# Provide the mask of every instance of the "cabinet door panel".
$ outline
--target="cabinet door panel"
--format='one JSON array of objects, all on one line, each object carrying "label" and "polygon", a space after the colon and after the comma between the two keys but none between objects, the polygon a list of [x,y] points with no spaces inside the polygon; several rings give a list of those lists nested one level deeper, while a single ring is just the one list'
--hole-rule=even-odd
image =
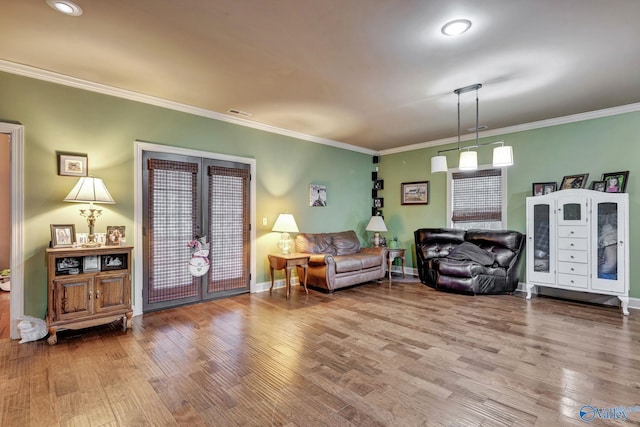
[{"label": "cabinet door panel", "polygon": [[93,277],[68,277],[70,278],[56,279],[54,282],[55,316],[58,321],[72,320],[84,317],[93,314],[92,300],[93,296]]},{"label": "cabinet door panel", "polygon": [[592,263],[593,268],[592,277],[592,289],[596,291],[619,293],[627,292],[626,286],[625,245],[626,223],[624,213],[627,209],[623,209],[620,202],[609,200],[605,195],[594,200],[594,210],[595,220],[592,225],[595,238],[594,251]]},{"label": "cabinet door panel", "polygon": [[529,216],[527,227],[527,281],[533,283],[541,283],[550,284],[555,283],[556,278],[555,275],[555,226],[554,207],[552,203],[538,200],[535,198],[527,198],[527,210]]},{"label": "cabinet door panel", "polygon": [[130,287],[127,273],[113,273],[96,276],[96,288],[95,307],[96,313],[101,313],[125,309],[129,308],[129,299]]}]

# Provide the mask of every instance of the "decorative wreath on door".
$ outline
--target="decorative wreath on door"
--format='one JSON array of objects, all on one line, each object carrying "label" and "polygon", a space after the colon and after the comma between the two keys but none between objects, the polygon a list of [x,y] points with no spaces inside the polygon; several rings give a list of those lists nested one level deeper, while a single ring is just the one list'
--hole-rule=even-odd
[{"label": "decorative wreath on door", "polygon": [[202,237],[192,240],[186,245],[191,248],[192,253],[188,268],[191,275],[195,277],[199,277],[205,275],[209,270],[209,266],[210,266],[208,257],[209,253],[209,245],[206,241],[206,237]]}]

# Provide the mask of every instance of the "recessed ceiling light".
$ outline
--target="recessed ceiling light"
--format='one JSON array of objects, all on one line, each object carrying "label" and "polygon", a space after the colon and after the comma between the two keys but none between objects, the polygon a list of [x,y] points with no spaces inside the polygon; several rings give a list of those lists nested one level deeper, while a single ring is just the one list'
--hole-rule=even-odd
[{"label": "recessed ceiling light", "polygon": [[464,19],[458,19],[449,22],[444,25],[441,30],[444,35],[451,36],[455,36],[460,35],[467,31],[472,25],[471,21]]},{"label": "recessed ceiling light", "polygon": [[66,15],[73,16],[78,16],[82,15],[83,11],[77,4],[70,0],[46,0],[46,3],[53,9]]}]

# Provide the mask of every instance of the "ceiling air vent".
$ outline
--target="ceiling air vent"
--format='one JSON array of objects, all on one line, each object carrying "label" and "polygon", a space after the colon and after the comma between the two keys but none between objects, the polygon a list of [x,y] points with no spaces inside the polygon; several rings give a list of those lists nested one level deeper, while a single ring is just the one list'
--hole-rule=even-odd
[{"label": "ceiling air vent", "polygon": [[243,117],[249,117],[253,114],[250,113],[235,109],[228,109],[227,112],[231,114],[237,115]]}]

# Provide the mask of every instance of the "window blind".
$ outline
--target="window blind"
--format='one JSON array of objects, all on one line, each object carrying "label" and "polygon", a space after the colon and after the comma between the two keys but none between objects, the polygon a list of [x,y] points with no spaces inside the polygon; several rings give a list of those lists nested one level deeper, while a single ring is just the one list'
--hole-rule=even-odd
[{"label": "window blind", "polygon": [[502,173],[501,169],[485,169],[469,172],[458,172],[452,173],[452,222],[460,222],[502,221]]},{"label": "window blind", "polygon": [[209,239],[211,246],[210,256],[211,266],[209,275],[208,292],[216,292],[247,288],[248,284],[249,258],[248,254],[249,242],[249,222],[248,189],[249,172],[248,168],[233,168],[218,166],[208,166],[209,190]]},{"label": "window blind", "polygon": [[148,303],[156,303],[176,299],[192,297],[198,295],[198,280],[189,273],[188,266],[191,254],[187,244],[197,233],[197,182],[198,164],[166,160],[148,159],[149,177],[149,226],[150,241],[149,258]]}]

